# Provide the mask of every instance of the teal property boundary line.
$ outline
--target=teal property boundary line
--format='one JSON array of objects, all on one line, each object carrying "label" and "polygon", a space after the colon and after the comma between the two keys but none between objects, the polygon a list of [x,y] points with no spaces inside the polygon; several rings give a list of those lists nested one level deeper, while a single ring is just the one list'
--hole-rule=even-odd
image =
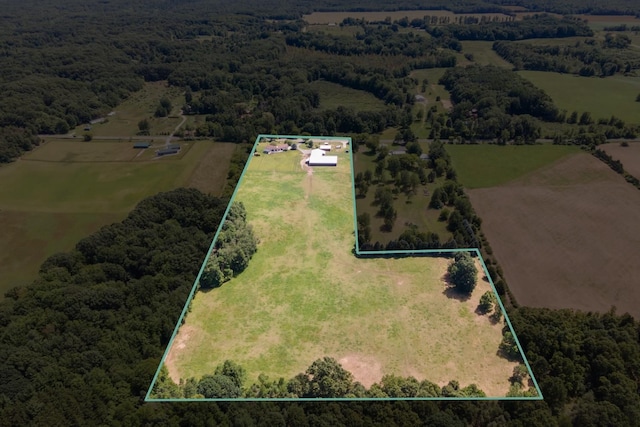
[{"label": "teal property boundary line", "polygon": [[[256,138],[250,154],[205,257],[164,353],[145,396],[145,402],[261,402],[340,401],[394,401],[398,400],[413,401],[516,401],[543,400],[542,393],[503,304],[499,296],[479,250],[474,248],[376,251],[359,251],[356,202],[354,180],[355,175],[352,138],[346,137],[259,134]],[[478,257],[510,331],[513,336],[530,378],[537,392],[537,396],[497,397],[443,397],[397,398],[152,398],[151,394],[162,367],[184,320],[194,297],[202,274],[226,219],[231,206],[244,179],[245,174],[254,155],[259,142],[266,138],[290,139],[349,140],[349,154],[351,173],[351,185],[355,242],[354,249],[356,257],[396,257],[419,256],[445,256],[460,252],[470,252]]]}]

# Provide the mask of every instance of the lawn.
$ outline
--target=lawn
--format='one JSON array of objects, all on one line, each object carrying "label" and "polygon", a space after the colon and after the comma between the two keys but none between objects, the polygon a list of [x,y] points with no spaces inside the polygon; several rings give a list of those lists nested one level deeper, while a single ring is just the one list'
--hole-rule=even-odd
[{"label": "lawn", "polygon": [[352,181],[348,154],[340,153],[336,168],[315,168],[310,172],[301,166],[299,151],[252,157],[235,198],[245,204],[248,219],[260,241],[258,251],[242,274],[216,289],[196,294],[185,321],[174,340],[165,361],[173,380],[212,373],[216,366],[229,358],[246,368],[250,381],[255,381],[261,372],[275,379],[282,377],[288,379],[303,371],[315,360],[324,356],[334,357],[355,374],[357,380],[368,386],[388,373],[428,379],[442,385],[455,378],[463,386],[474,382],[490,396],[504,396],[514,364],[495,355],[501,339],[501,324],[493,325],[488,318],[474,313],[480,295],[491,287],[482,279],[471,298],[465,301],[450,297],[443,281],[448,259],[430,257],[359,259],[353,256],[354,236]]},{"label": "lawn", "polygon": [[[147,161],[121,161],[132,157],[131,143],[101,142],[84,142],[72,140],[51,140],[14,163],[0,167],[0,180],[11,185],[0,187],[0,225],[4,231],[0,235],[0,290],[2,294],[13,286],[26,284],[34,279],[41,263],[49,256],[57,252],[70,250],[77,241],[104,225],[121,220],[140,200],[156,193],[191,184],[194,171],[203,158],[211,160],[212,143],[208,141],[194,143],[179,156]],[[219,168],[227,168],[229,155],[219,151]]]},{"label": "lawn", "polygon": [[583,77],[565,74],[536,71],[519,71],[518,73],[549,94],[560,109],[565,109],[570,113],[575,110],[579,113],[589,111],[594,119],[609,118],[614,115],[629,123],[640,124],[640,102],[635,101],[636,97],[640,92],[640,77],[613,76],[605,78],[589,77]]},{"label": "lawn", "polygon": [[310,85],[313,89],[317,90],[320,96],[320,109],[335,109],[340,106],[350,108],[357,112],[360,111],[374,111],[383,110],[385,106],[384,102],[380,100],[373,95],[365,91],[353,89],[335,83],[319,80],[311,83]]},{"label": "lawn", "polygon": [[579,147],[547,144],[541,145],[512,145],[504,146],[484,144],[478,145],[446,145],[446,149],[451,156],[454,168],[458,175],[458,179],[467,189],[490,187],[496,186],[510,181],[525,175],[566,156],[580,151]]}]

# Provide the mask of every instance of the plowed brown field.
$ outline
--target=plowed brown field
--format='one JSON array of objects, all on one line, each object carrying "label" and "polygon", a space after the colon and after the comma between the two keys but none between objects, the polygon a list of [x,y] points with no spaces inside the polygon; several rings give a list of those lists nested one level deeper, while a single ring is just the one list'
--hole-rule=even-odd
[{"label": "plowed brown field", "polygon": [[640,142],[631,142],[626,148],[617,143],[613,143],[601,145],[598,148],[602,149],[614,159],[618,160],[622,163],[625,170],[632,175],[640,179]]},{"label": "plowed brown field", "polygon": [[578,153],[507,184],[490,188],[469,190],[468,194],[477,212],[483,218],[483,228],[504,271],[509,286],[519,303],[526,306],[557,308],[571,308],[589,311],[605,311],[616,305],[618,313],[627,312],[640,319],[640,192],[596,158],[586,153]]}]

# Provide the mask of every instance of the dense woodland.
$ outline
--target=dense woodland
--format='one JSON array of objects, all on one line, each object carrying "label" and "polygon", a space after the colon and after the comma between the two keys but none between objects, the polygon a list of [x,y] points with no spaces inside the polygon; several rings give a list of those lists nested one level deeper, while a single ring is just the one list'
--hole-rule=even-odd
[{"label": "dense woodland", "polygon": [[[628,315],[508,307],[510,317],[546,400],[537,402],[395,402],[146,404],[143,400],[228,201],[189,190],[178,190],[145,199],[123,222],[109,226],[80,241],[72,252],[53,255],[43,264],[38,278],[30,286],[10,291],[0,307],[0,425],[304,425],[556,426],[635,426],[640,418],[640,323]],[[367,133],[402,124],[403,109],[413,101],[409,91],[416,83],[407,77],[411,69],[437,65],[434,58],[449,58],[456,50],[455,38],[407,55],[403,46],[383,57],[375,55],[346,56],[317,46],[340,42],[357,53],[367,39],[334,40],[331,36],[301,36],[299,18],[311,10],[389,9],[389,4],[373,0],[353,4],[318,1],[167,2],[144,0],[87,3],[79,0],[4,2],[0,40],[0,162],[9,162],[39,143],[37,133],[58,133],[107,113],[147,81],[166,81],[185,90],[185,111],[209,115],[207,122],[196,130],[198,134],[239,142],[253,139],[258,132]],[[443,81],[457,98],[453,116],[440,122],[439,136],[510,138],[525,142],[536,136],[539,120],[569,121],[540,93],[506,72],[484,80],[480,66],[467,72],[450,71]],[[430,1],[423,7],[468,12],[499,12],[503,4],[519,4],[534,10],[562,13],[640,13],[640,4],[634,0],[614,0],[597,5],[574,0],[543,2],[528,0],[462,0],[454,2]],[[321,78],[372,93],[388,105],[384,111],[317,110],[318,97],[308,84]],[[371,42],[416,43],[376,26],[370,29]],[[605,134],[595,127],[586,134],[572,136],[574,143],[599,141]],[[268,380],[252,390],[255,396],[279,390],[279,380]],[[233,160],[227,195],[242,171],[243,157]],[[392,379],[384,386],[416,390],[413,381]],[[586,116],[584,125],[624,129],[617,120],[591,124]],[[233,366],[222,366],[209,376],[233,377]],[[220,385],[234,389],[230,379],[210,379],[202,386]],[[406,236],[405,241],[418,247],[430,236]],[[393,8],[416,7],[410,2],[394,2]],[[460,393],[460,385],[451,384],[446,393]],[[494,85],[492,90],[477,90],[477,84]],[[303,383],[301,394],[318,389]],[[292,19],[267,23],[263,17]],[[617,52],[615,45],[601,51]],[[294,39],[310,43],[295,46]]]}]

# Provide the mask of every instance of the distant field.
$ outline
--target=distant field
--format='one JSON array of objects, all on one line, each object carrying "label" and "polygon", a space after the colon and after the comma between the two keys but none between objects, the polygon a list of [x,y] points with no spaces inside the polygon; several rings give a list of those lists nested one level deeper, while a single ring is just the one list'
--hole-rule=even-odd
[{"label": "distant field", "polygon": [[637,259],[640,242],[640,192],[602,162],[587,153],[577,153],[504,185],[468,191],[475,210],[483,221],[482,227],[504,271],[506,280],[518,303],[531,307],[567,308],[603,312],[615,305],[619,314],[628,312],[636,318],[640,318],[640,289],[637,285],[640,269]]},{"label": "distant field", "polygon": [[603,118],[608,118],[614,115],[630,123],[640,124],[640,102],[635,102],[636,97],[640,91],[640,77],[615,76],[604,78],[590,77],[581,77],[567,74],[533,71],[519,71],[518,73],[549,94],[560,109],[565,109],[570,113],[574,111],[582,112],[589,111],[594,119]]},{"label": "distant field", "polygon": [[[131,143],[105,142],[85,142],[70,140],[49,141],[15,163],[0,167],[0,181],[11,184],[0,187],[0,226],[3,231],[0,235],[0,295],[13,286],[26,284],[34,279],[41,263],[49,256],[57,252],[71,249],[76,242],[102,226],[122,219],[142,199],[159,192],[190,184],[195,171],[203,156],[211,160],[211,142],[205,141],[194,143],[191,149],[185,148],[181,156],[147,161],[121,161],[131,157]],[[228,155],[221,151],[218,158],[220,168],[228,167]]]},{"label": "distant field", "polygon": [[633,15],[576,15],[580,18],[588,21],[589,26],[595,30],[602,30],[608,26],[613,26],[622,24],[626,24],[629,26],[640,25],[640,19],[638,19]]},{"label": "distant field", "polygon": [[454,168],[458,175],[458,179],[467,189],[491,187],[503,184],[532,172],[561,158],[580,151],[579,147],[546,144],[542,145],[512,145],[502,146],[486,144],[470,145],[446,145],[446,149],[451,156]]},{"label": "distant field", "polygon": [[636,178],[640,179],[640,142],[630,142],[628,147],[621,146],[619,143],[612,143],[601,145],[598,147],[606,152],[615,159],[620,161],[622,163],[625,170]]},{"label": "distant field", "polygon": [[448,297],[443,280],[448,261],[442,258],[358,259],[353,256],[354,228],[351,172],[347,154],[339,154],[338,167],[303,169],[299,151],[253,157],[235,198],[245,204],[248,219],[260,241],[258,251],[242,274],[214,290],[198,293],[192,302],[190,310],[173,343],[165,362],[174,380],[212,373],[217,365],[230,358],[245,367],[250,381],[255,381],[261,372],[273,379],[283,377],[288,379],[303,371],[315,360],[324,356],[334,357],[367,387],[387,373],[425,378],[442,385],[455,378],[463,386],[474,382],[490,396],[504,396],[508,389],[508,379],[515,364],[497,356],[497,348],[501,340],[501,324],[492,325],[488,318],[474,313],[481,295],[490,285],[481,279],[470,300],[464,301]]},{"label": "distant field", "polygon": [[470,53],[474,55],[473,62],[480,65],[494,65],[510,69],[514,66],[507,61],[501,58],[492,48],[493,42],[489,41],[462,41],[463,53]]},{"label": "distant field", "polygon": [[385,103],[373,95],[365,91],[357,90],[331,82],[318,80],[311,83],[310,85],[313,89],[317,90],[320,96],[320,109],[335,109],[340,106],[350,108],[356,111],[375,111],[385,109]]},{"label": "distant field", "polygon": [[453,14],[453,12],[444,10],[404,10],[402,11],[381,11],[359,12],[316,12],[303,16],[303,20],[310,24],[338,24],[348,17],[359,19],[363,18],[367,21],[384,21],[388,16],[393,21],[408,17],[409,20],[416,19],[421,19],[425,16],[443,16],[450,17],[452,24],[455,18],[459,17],[463,18],[469,16],[493,18],[497,17],[501,19],[511,19],[508,15],[497,13]]},{"label": "distant field", "polygon": [[[134,136],[139,131],[137,123],[146,118],[150,124],[150,134],[155,135],[170,134],[176,126],[180,123],[181,119],[177,117],[154,118],[154,114],[161,98],[166,97],[172,101],[173,108],[171,115],[177,116],[184,101],[181,88],[167,86],[166,82],[145,83],[143,90],[134,93],[125,101],[114,109],[115,114],[107,117],[107,122],[93,125],[90,133],[96,136]],[[82,124],[75,129],[75,133],[80,137],[85,133],[84,129],[86,125]]]}]

